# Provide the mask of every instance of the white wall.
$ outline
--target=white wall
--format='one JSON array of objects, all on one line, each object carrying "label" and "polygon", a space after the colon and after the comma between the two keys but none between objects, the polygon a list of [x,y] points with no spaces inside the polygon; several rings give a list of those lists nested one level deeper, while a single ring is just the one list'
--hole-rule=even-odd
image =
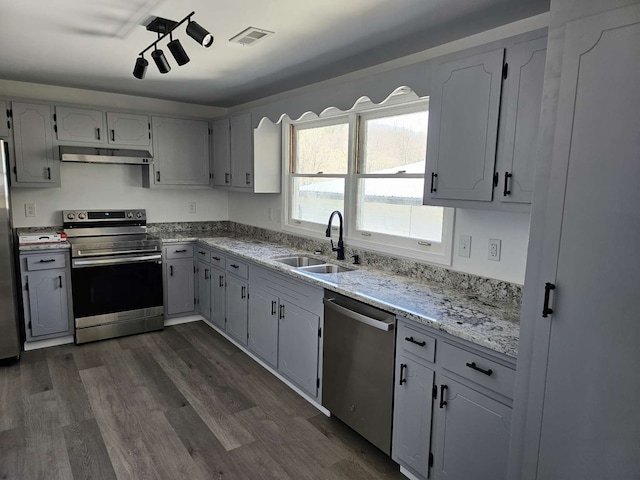
[{"label": "white wall", "polygon": [[[520,284],[523,284],[527,253],[530,214],[494,212],[478,210],[467,210],[457,209],[454,230],[454,243],[452,269],[459,271]],[[282,195],[278,194],[251,195],[229,192],[229,220],[273,230],[281,230]],[[458,235],[472,235],[470,258],[458,257]],[[501,239],[501,260],[497,262],[488,260],[488,238]],[[272,220],[268,220],[270,208],[272,213]]]},{"label": "white wall", "polygon": [[[61,163],[61,180],[62,188],[12,188],[11,193],[13,223],[15,227],[62,225],[60,210],[68,209],[143,208],[147,210],[148,222],[174,222],[228,220],[227,192],[208,189],[148,189],[142,187],[142,167],[138,165],[110,165],[71,163]],[[24,204],[31,202],[36,204],[37,217],[26,217]],[[188,213],[188,202],[196,202],[196,214]]]}]

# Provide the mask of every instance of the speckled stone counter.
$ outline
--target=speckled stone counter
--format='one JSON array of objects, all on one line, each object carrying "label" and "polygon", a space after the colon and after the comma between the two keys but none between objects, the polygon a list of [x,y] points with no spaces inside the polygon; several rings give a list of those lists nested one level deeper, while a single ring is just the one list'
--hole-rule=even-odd
[{"label": "speckled stone counter", "polygon": [[274,258],[291,255],[314,255],[310,252],[281,244],[256,240],[240,236],[208,236],[206,232],[155,232],[165,243],[197,241],[244,259],[303,280],[323,288],[343,294],[409,319],[512,357],[517,357],[520,309],[512,303],[486,299],[444,287],[435,282],[430,282],[388,272],[362,265],[355,266],[324,256],[318,256],[328,262],[343,264],[356,270],[332,274],[318,274],[306,273],[279,262]]},{"label": "speckled stone counter", "polygon": [[67,250],[71,248],[71,244],[65,241],[58,243],[35,244],[25,245],[19,245],[19,252],[32,252],[58,250]]}]

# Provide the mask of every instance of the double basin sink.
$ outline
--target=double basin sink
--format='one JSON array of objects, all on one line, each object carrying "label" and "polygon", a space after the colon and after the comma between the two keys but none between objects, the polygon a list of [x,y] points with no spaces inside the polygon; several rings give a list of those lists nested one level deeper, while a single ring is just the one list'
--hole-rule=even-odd
[{"label": "double basin sink", "polygon": [[316,258],[304,256],[289,256],[285,257],[275,258],[274,260],[287,265],[293,267],[302,272],[320,274],[328,274],[352,271],[353,269],[339,265],[328,263],[324,260]]}]

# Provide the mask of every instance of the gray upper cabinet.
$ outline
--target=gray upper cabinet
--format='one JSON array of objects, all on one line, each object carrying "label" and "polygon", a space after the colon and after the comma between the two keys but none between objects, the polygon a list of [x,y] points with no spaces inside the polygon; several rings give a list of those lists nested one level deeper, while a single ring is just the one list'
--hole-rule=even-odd
[{"label": "gray upper cabinet", "polygon": [[496,142],[498,129],[504,50],[500,49],[440,65],[435,73],[430,100],[430,114],[424,199],[426,204],[439,204],[433,199],[453,199],[483,201],[492,201],[493,177],[496,154]]},{"label": "gray upper cabinet", "polygon": [[145,147],[149,147],[151,142],[149,118],[145,115],[122,113],[107,112],[106,119],[107,117],[108,141],[109,144]]},{"label": "gray upper cabinet", "polygon": [[252,289],[251,295],[249,301],[248,332],[248,348],[264,360],[273,367],[277,369],[278,347],[278,319],[279,301],[278,297],[267,292]]},{"label": "gray upper cabinet", "polygon": [[[163,117],[152,117],[153,143],[154,156],[152,181],[154,186],[169,185],[167,186],[209,185],[209,127],[206,121],[182,119]],[[151,186],[150,182],[144,186]]]},{"label": "gray upper cabinet", "polygon": [[446,376],[442,375],[440,379],[441,386],[439,394],[443,396],[436,407],[436,435],[435,442],[437,446],[434,467],[437,479],[464,480],[472,478],[498,480],[505,479],[506,475],[511,423],[511,408],[471,389]]},{"label": "gray upper cabinet", "polygon": [[101,144],[105,143],[106,135],[104,124],[104,112],[100,110],[95,110],[55,106],[56,115],[57,135],[57,140],[61,142],[69,142],[92,143]]},{"label": "gray upper cabinet", "polygon": [[545,37],[507,49],[506,60],[508,67],[508,76],[505,86],[505,103],[501,114],[504,119],[504,135],[502,147],[499,151],[496,170],[499,174],[500,187],[496,194],[502,203],[531,203],[533,188],[534,170],[537,151],[538,127],[542,102],[542,90],[544,78],[547,38]]},{"label": "gray upper cabinet", "polygon": [[51,107],[47,105],[32,104],[12,102],[12,109],[13,145],[15,165],[13,186],[34,186],[43,187],[60,185],[59,174],[59,162],[55,159],[53,145],[53,128]]},{"label": "gray upper cabinet", "polygon": [[8,137],[10,132],[8,116],[8,107],[6,101],[0,101],[0,138],[4,138]]},{"label": "gray upper cabinet", "polygon": [[252,126],[251,113],[230,117],[230,124],[231,127],[230,134],[231,174],[231,186],[238,188],[252,188],[253,176],[253,128]]},{"label": "gray upper cabinet", "polygon": [[226,331],[243,345],[247,345],[248,313],[248,287],[247,282],[232,275],[227,275],[227,318]]},{"label": "gray upper cabinet", "polygon": [[184,259],[174,259],[166,261],[166,314],[169,316],[194,312],[194,300],[195,296],[194,285],[194,266],[192,257]]},{"label": "gray upper cabinet", "polygon": [[228,118],[214,121],[212,125],[212,158],[213,184],[216,186],[229,186],[231,181],[230,158],[230,122]]}]

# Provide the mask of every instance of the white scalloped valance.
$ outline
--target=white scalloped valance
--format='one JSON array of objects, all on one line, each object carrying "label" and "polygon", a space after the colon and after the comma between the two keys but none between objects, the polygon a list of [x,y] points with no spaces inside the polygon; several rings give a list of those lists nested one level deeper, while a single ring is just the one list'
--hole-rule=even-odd
[{"label": "white scalloped valance", "polygon": [[360,98],[366,97],[376,104],[384,102],[393,92],[402,87],[409,87],[419,96],[428,96],[431,80],[428,60],[382,72],[369,75],[363,78],[346,80],[341,84],[324,85],[312,90],[293,95],[262,105],[252,108],[253,127],[257,128],[263,119],[267,118],[274,123],[279,122],[286,114],[291,120],[296,120],[306,113],[311,112],[319,115],[327,109],[333,107],[346,111],[350,110]]}]

